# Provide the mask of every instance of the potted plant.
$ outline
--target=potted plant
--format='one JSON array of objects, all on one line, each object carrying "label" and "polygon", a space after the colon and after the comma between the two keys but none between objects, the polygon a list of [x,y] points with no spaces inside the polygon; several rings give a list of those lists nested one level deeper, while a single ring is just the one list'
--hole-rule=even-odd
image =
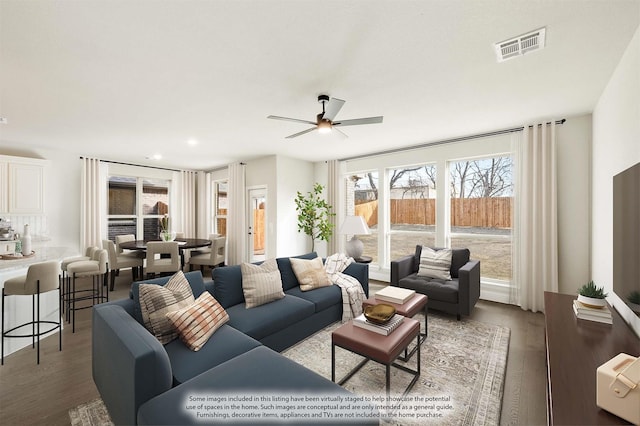
[{"label": "potted plant", "polygon": [[312,192],[309,192],[305,195],[298,191],[295,201],[298,214],[298,232],[302,232],[311,237],[312,245],[310,250],[315,251],[315,240],[319,240],[328,241],[332,234],[334,225],[330,222],[330,218],[336,214],[331,211],[332,207],[321,196],[324,188],[321,184],[315,183]]},{"label": "potted plant", "polygon": [[632,291],[627,298],[628,302],[629,305],[633,312],[637,313],[635,314],[640,314],[640,291]]},{"label": "potted plant", "polygon": [[608,294],[604,292],[604,287],[597,287],[594,282],[595,281],[591,281],[583,286],[578,290],[578,301],[584,305],[588,307],[595,308],[601,308],[606,306],[606,298]]},{"label": "potted plant", "polygon": [[160,229],[161,227],[160,235],[160,239],[163,241],[168,241],[166,242],[173,241],[175,238],[175,232],[171,232],[170,229],[170,225],[169,218],[168,214],[165,214],[160,220]]}]

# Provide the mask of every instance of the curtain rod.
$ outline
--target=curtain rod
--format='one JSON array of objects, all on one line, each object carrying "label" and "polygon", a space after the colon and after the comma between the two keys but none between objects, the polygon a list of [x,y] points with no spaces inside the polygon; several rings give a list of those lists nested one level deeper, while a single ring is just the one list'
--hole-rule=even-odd
[{"label": "curtain rod", "polygon": [[[144,165],[129,163],[116,161],[108,160],[98,159],[98,161],[105,163],[117,164],[122,165],[138,167],[142,167],[156,169],[170,171],[179,172],[184,170],[173,169],[155,166]],[[86,157],[81,156],[78,158],[83,159],[88,158]]]},{"label": "curtain rod", "polygon": [[[469,140],[515,132],[522,131],[524,130],[524,126],[500,130],[491,132],[472,135],[437,141],[411,146],[398,148],[350,157],[338,159],[338,161],[346,161],[375,156],[390,154],[405,151],[440,145]],[[565,118],[555,121],[555,124],[562,124],[566,122]],[[551,124],[551,122],[547,122],[546,124]],[[538,126],[542,126],[541,122]],[[534,127],[530,125],[529,128]]]}]

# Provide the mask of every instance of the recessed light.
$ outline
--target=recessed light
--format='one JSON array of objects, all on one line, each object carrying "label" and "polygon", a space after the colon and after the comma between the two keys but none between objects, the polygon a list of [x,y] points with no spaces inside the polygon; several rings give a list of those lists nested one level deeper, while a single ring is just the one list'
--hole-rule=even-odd
[{"label": "recessed light", "polygon": [[188,145],[193,146],[194,146],[198,145],[198,141],[197,140],[192,138],[187,141]]},{"label": "recessed light", "polygon": [[146,156],[145,159],[152,160],[160,160],[162,159],[162,155],[157,153],[150,156]]},{"label": "recessed light", "polygon": [[0,117],[0,124],[8,124],[8,119],[5,117]]}]

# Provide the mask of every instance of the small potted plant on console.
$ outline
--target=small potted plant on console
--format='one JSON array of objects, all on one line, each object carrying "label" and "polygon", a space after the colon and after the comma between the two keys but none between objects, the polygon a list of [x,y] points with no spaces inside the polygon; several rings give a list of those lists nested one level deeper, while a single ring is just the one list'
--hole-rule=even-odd
[{"label": "small potted plant on console", "polygon": [[584,305],[591,308],[601,308],[606,306],[606,298],[608,294],[604,292],[604,288],[595,285],[594,281],[589,282],[578,289],[578,301]]}]

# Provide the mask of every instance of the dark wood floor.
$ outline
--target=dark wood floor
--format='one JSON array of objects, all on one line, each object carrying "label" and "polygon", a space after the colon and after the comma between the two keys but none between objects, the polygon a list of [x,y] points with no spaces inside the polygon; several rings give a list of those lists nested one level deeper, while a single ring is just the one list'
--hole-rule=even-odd
[{"label": "dark wood floor", "polygon": [[[41,364],[36,366],[35,349],[25,348],[5,358],[5,365],[0,368],[0,425],[69,425],[68,409],[100,396],[92,380],[91,363],[91,313],[88,309],[77,313],[75,333],[71,333],[71,327],[67,326],[63,331],[63,351],[58,351],[58,336],[48,337],[41,342]],[[546,399],[545,395],[546,377],[543,315],[523,311],[518,307],[489,302],[480,301],[476,306],[471,319],[508,326],[511,330],[511,335],[503,402],[501,425],[546,425]],[[127,297],[131,280],[130,271],[124,271],[116,280],[116,290],[110,293],[111,300]],[[372,291],[378,287],[373,283]]]}]

